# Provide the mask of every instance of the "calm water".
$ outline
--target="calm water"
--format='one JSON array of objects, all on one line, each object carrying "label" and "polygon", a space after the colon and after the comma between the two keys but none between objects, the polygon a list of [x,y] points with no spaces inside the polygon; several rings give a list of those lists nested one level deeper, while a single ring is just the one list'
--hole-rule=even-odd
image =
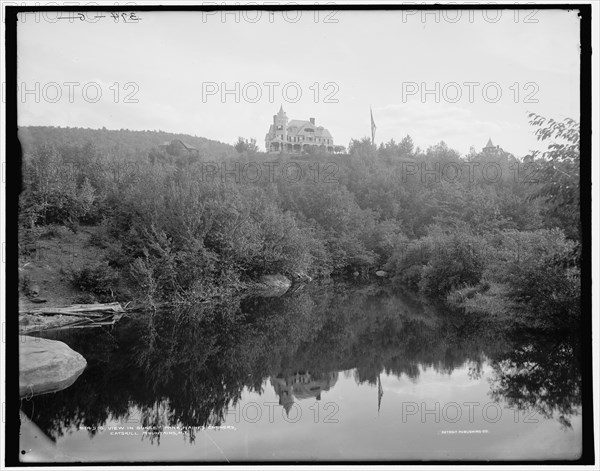
[{"label": "calm water", "polygon": [[310,286],[285,297],[237,300],[221,306],[126,319],[114,328],[64,331],[45,336],[66,342],[88,360],[88,367],[72,386],[63,391],[22,401],[23,422],[21,444],[24,461],[208,461],[296,460],[577,459],[581,449],[580,367],[577,337],[568,333],[542,333],[463,314],[451,313],[379,286]]}]

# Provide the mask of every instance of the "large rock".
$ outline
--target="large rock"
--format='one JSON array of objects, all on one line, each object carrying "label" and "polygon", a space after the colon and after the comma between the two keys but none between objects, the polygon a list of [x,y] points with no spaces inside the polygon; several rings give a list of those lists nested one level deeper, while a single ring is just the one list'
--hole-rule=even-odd
[{"label": "large rock", "polygon": [[22,335],[20,336],[19,359],[20,397],[42,394],[62,390],[73,384],[86,367],[87,363],[83,356],[71,349],[63,342]]},{"label": "large rock", "polygon": [[274,296],[279,296],[284,294],[288,291],[292,284],[291,280],[280,274],[274,275],[265,275],[261,277],[256,288],[257,294],[267,297]]},{"label": "large rock", "polygon": [[387,272],[382,270],[377,270],[375,274],[379,277],[387,277]]}]

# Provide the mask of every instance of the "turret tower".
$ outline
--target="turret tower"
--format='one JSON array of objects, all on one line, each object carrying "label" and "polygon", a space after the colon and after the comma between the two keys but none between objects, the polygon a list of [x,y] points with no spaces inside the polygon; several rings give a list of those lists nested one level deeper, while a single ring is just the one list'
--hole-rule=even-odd
[{"label": "turret tower", "polygon": [[281,104],[278,114],[274,116],[274,133],[277,139],[281,139],[282,142],[287,142],[287,131],[288,119],[286,114]]}]

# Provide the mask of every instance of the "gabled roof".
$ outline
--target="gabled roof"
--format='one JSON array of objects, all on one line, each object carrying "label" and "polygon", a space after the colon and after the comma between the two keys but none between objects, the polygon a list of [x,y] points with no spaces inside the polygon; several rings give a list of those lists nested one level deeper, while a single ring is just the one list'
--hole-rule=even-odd
[{"label": "gabled roof", "polygon": [[304,120],[291,120],[288,124],[288,128],[291,127],[296,127],[300,129],[305,126],[312,126],[312,124],[310,121]]},{"label": "gabled roof", "polygon": [[192,150],[198,150],[197,148],[186,143],[179,139],[174,139],[170,141],[165,141],[160,145],[163,146],[167,146],[167,147],[173,144],[174,143],[180,143],[185,149],[189,151]]},{"label": "gabled roof", "polygon": [[314,129],[314,136],[317,137],[332,138],[332,137],[328,130],[321,126],[316,127],[314,124],[309,121],[303,120],[293,120],[288,123],[288,129],[293,127],[297,128],[296,134],[300,134],[306,126]]},{"label": "gabled roof", "polygon": [[190,145],[179,139],[175,139],[171,142],[178,142],[187,150],[197,150],[195,147]]}]

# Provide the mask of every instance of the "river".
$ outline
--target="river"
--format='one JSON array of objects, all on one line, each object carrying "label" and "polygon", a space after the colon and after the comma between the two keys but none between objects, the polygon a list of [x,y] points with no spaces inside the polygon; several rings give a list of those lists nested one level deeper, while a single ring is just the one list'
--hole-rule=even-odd
[{"label": "river", "polygon": [[[283,297],[232,299],[216,305],[139,315],[121,320],[115,327],[47,332],[44,337],[61,340],[85,357],[89,366],[71,387],[59,392],[21,400],[26,426],[38,439],[21,438],[22,461],[91,462],[128,461],[199,462],[349,460],[481,460],[576,459],[580,456],[582,439],[579,349],[577,334],[533,331],[508,321],[455,312],[383,285],[352,285],[333,283],[309,285]],[[42,447],[38,437],[50,437]]]}]

